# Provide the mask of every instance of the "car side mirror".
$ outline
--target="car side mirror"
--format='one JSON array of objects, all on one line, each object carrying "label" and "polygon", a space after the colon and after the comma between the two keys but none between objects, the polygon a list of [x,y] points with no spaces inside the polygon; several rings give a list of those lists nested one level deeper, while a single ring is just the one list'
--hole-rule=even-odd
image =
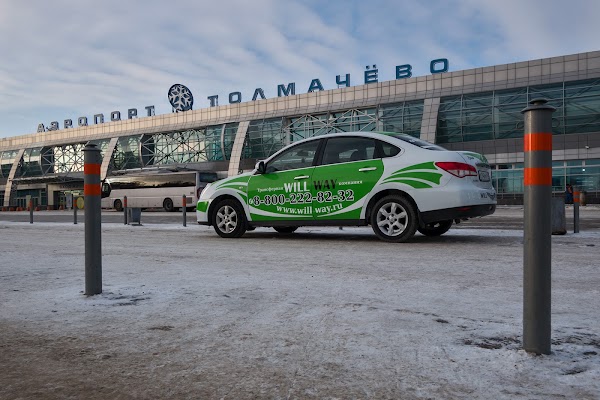
[{"label": "car side mirror", "polygon": [[265,174],[266,172],[266,166],[264,161],[262,160],[258,162],[257,162],[255,167],[257,175],[258,174]]}]

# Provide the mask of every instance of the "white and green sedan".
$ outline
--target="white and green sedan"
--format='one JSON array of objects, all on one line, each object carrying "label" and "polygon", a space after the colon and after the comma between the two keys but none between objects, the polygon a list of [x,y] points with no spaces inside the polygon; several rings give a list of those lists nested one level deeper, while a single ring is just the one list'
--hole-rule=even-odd
[{"label": "white and green sedan", "polygon": [[201,193],[197,206],[197,219],[199,224],[212,225],[219,236],[227,238],[240,237],[248,230],[261,226],[271,227],[283,234],[290,234],[301,226],[371,226],[376,235],[383,240],[393,242],[407,242],[417,231],[428,236],[438,236],[447,232],[455,221],[492,214],[496,206],[496,193],[491,182],[490,166],[481,154],[462,151],[451,151],[408,135],[393,133],[354,132],[323,135],[296,142],[284,148],[263,161],[258,162],[254,171],[218,181],[208,185]]}]

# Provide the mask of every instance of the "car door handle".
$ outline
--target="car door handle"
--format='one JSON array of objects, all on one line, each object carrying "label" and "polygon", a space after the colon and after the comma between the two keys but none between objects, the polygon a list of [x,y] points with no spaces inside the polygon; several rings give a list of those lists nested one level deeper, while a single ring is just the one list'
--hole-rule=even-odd
[{"label": "car door handle", "polygon": [[310,177],[307,175],[299,175],[301,176],[297,176],[294,178],[295,180],[306,179]]},{"label": "car door handle", "polygon": [[364,167],[366,168],[361,168],[357,171],[362,172],[369,171],[373,171],[377,169],[376,167]]}]

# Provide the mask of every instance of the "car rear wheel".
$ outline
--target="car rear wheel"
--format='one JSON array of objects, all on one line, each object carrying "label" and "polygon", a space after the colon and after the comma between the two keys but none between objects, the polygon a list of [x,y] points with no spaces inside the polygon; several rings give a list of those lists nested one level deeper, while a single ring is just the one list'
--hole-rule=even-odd
[{"label": "car rear wheel", "polygon": [[283,234],[290,234],[294,232],[298,229],[298,227],[288,226],[283,226],[279,227],[279,226],[277,227],[273,227],[276,232]]},{"label": "car rear wheel", "polygon": [[380,239],[390,242],[404,242],[411,238],[415,233],[418,227],[417,214],[415,208],[411,202],[402,196],[393,195],[384,197],[376,203],[371,215],[371,223],[373,231]]},{"label": "car rear wheel", "polygon": [[442,235],[448,231],[451,227],[453,222],[451,219],[446,221],[440,221],[432,223],[426,224],[418,228],[418,230],[422,235],[433,237]]},{"label": "car rear wheel", "polygon": [[123,211],[123,205],[121,200],[119,199],[118,199],[114,201],[114,209],[119,212]]},{"label": "car rear wheel", "polygon": [[247,222],[243,208],[238,201],[230,199],[226,199],[219,202],[216,206],[213,216],[212,224],[217,234],[222,237],[227,238],[237,238],[242,236],[247,229]]}]

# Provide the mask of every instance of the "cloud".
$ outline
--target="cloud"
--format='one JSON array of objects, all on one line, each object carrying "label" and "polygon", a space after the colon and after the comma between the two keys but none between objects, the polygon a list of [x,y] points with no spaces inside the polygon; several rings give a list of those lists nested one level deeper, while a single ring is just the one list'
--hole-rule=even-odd
[{"label": "cloud", "polygon": [[449,58],[451,70],[470,68],[593,50],[600,29],[594,19],[600,12],[600,2],[590,1],[573,2],[568,6],[555,0],[526,2],[465,0],[452,2],[433,0],[426,3],[406,0],[340,1],[223,0],[214,2],[148,0],[142,3],[108,0],[100,3],[89,0],[71,1],[30,0],[26,2],[0,2],[0,54],[4,55],[0,68],[0,137],[34,132],[38,123],[78,117],[156,104],[157,114],[171,112],[166,93],[172,83],[184,83],[194,94],[197,108],[208,107],[207,95],[219,95],[221,104],[226,104],[229,92],[241,91],[244,101],[249,100],[257,87],[263,88],[268,98],[276,96],[277,85],[296,81],[297,93],[305,93],[312,79],[319,78],[326,89],[335,87],[335,76],[350,73],[353,85],[362,84],[365,65],[378,64],[380,80],[394,80],[395,65],[412,64],[414,76],[429,74],[429,61],[442,57]]}]

